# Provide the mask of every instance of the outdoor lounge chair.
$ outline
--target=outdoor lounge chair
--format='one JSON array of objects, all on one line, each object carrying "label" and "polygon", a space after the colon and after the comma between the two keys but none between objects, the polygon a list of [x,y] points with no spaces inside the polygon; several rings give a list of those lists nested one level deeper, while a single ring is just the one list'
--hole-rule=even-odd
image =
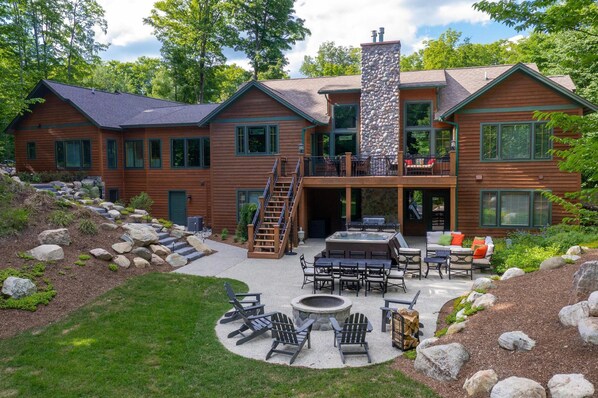
[{"label": "outdoor lounge chair", "polygon": [[[315,321],[314,319],[308,319],[300,328],[296,329],[290,318],[284,314],[278,312],[273,314],[271,318],[272,326],[272,335],[273,341],[271,349],[266,356],[267,361],[274,353],[278,353],[287,355],[291,355],[290,363],[292,365],[307,340],[308,348],[310,348],[310,335],[312,326]],[[295,346],[295,349],[291,350],[281,350],[277,349],[279,344],[283,344],[285,346]]]},{"label": "outdoor lounge chair", "polygon": [[398,304],[407,305],[410,310],[414,307],[421,292],[422,291],[418,291],[411,301],[399,299],[384,299],[384,306],[379,308],[382,310],[382,318],[381,331],[386,333],[386,324],[390,322],[392,312],[398,309],[389,305],[394,304]]},{"label": "outdoor lounge chair", "polygon": [[[369,349],[368,344],[366,341],[366,333],[370,332],[374,329],[366,316],[360,313],[354,313],[345,319],[343,327],[341,327],[335,318],[329,318],[334,332],[334,346],[338,348],[343,363],[345,363],[345,355],[367,355],[368,363],[371,363],[371,358],[369,354]],[[347,351],[343,349],[347,346],[360,346],[364,350],[355,351],[353,350]]]},{"label": "outdoor lounge chair", "polygon": [[[392,264],[390,269],[387,275],[387,289],[391,287],[395,287],[400,288],[406,293],[405,272],[405,267],[400,264]],[[383,296],[384,298],[384,293]]]},{"label": "outdoor lounge chair", "polygon": [[[237,300],[244,308],[249,315],[258,315],[263,313],[264,305],[260,305],[261,293],[235,293],[229,283],[225,282],[224,284],[225,290],[229,298],[229,303],[233,305],[233,300]],[[237,310],[235,309],[225,313],[223,319],[219,320],[221,324],[232,322],[241,318]]]},{"label": "outdoor lounge chair", "polygon": [[449,259],[448,272],[449,279],[451,279],[454,274],[460,274],[469,275],[471,280],[473,280],[473,251],[469,249],[464,249],[456,251],[455,250],[451,251]]},{"label": "outdoor lounge chair", "polygon": [[315,270],[313,266],[313,263],[308,263],[305,259],[304,253],[300,255],[300,261],[303,273],[303,283],[301,289],[302,287],[302,290],[305,285],[310,283],[314,283],[314,278]]},{"label": "outdoor lounge chair", "polygon": [[256,315],[250,315],[238,300],[233,300],[233,304],[239,315],[243,320],[243,325],[238,329],[228,334],[227,338],[230,338],[239,335],[244,336],[236,342],[236,345],[240,345],[248,341],[265,333],[271,329],[272,325],[270,318],[275,313],[263,313]]}]

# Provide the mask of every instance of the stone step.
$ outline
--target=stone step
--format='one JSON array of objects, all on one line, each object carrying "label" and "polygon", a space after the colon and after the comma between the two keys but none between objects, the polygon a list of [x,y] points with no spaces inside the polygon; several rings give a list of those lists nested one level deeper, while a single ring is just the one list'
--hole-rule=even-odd
[{"label": "stone step", "polygon": [[176,238],[171,237],[167,237],[167,238],[160,239],[159,242],[162,245],[166,246],[170,248],[169,245],[176,241]]},{"label": "stone step", "polygon": [[172,250],[173,248],[175,251],[177,250],[185,247],[189,245],[185,242],[177,242],[168,247]]},{"label": "stone step", "polygon": [[189,262],[196,260],[203,257],[204,255],[204,253],[200,253],[200,252],[195,251],[185,256]]},{"label": "stone step", "polygon": [[177,253],[183,256],[189,255],[190,254],[197,251],[192,247],[190,246],[186,246],[175,250],[175,253]]},{"label": "stone step", "polygon": [[168,232],[159,232],[158,235],[159,239],[163,239],[168,237],[170,236]]}]

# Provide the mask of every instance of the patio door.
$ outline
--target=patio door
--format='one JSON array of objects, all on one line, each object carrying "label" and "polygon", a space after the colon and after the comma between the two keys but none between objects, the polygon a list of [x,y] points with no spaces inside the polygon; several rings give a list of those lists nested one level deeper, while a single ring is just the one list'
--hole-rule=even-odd
[{"label": "patio door", "polygon": [[429,210],[429,217],[426,221],[428,231],[446,231],[450,230],[450,191],[444,190],[440,190],[438,191],[429,191],[427,206]]}]

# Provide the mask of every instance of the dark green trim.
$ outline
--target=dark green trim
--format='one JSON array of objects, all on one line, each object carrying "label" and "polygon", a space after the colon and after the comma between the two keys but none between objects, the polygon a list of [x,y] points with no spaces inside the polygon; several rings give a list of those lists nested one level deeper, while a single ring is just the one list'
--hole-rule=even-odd
[{"label": "dark green trim", "polygon": [[312,116],[301,110],[284,99],[277,94],[275,92],[258,81],[252,80],[244,85],[236,92],[219,106],[205,117],[198,123],[200,127],[210,122],[219,114],[226,109],[240,97],[252,88],[256,88],[266,94],[279,103],[296,113],[303,118],[314,124],[321,125],[326,125],[327,123],[318,120]]},{"label": "dark green trim", "polygon": [[[535,201],[535,193],[550,192],[550,190],[544,189],[518,189],[498,188],[494,189],[488,188],[480,190],[479,195],[479,222],[478,224],[480,228],[518,229],[523,228],[535,229],[545,227],[546,225],[540,226],[538,225],[534,225],[533,213]],[[502,194],[505,193],[528,193],[529,197],[528,220],[528,225],[500,225],[500,217]],[[496,193],[496,213],[495,217],[496,225],[483,225],[483,193]],[[550,222],[547,226],[552,224],[552,203],[546,199],[549,207],[548,212],[549,210],[548,218]]]},{"label": "dark green trim", "polygon": [[[87,139],[71,139],[67,140],[60,140],[54,141],[55,165],[58,170],[87,170],[92,168],[92,149],[91,140]],[[65,163],[64,167],[58,165],[58,158],[57,153],[59,145],[63,145],[68,142],[79,142],[80,146],[81,166],[77,167],[66,167],[66,156],[67,156],[65,148],[63,146],[64,156],[65,156],[64,163]],[[89,166],[83,166],[84,160],[84,147],[83,142],[89,143]]]},{"label": "dark green trim", "polygon": [[468,109],[461,110],[455,113],[457,114],[472,114],[495,113],[501,113],[524,112],[548,111],[570,110],[579,108],[579,106],[572,104],[567,104],[563,105],[558,105],[536,106],[509,107],[503,108],[488,108]]},{"label": "dark green trim", "polygon": [[[27,160],[36,160],[37,158],[36,154],[37,154],[36,146],[36,142],[34,141],[28,141],[26,144],[26,156]],[[32,150],[32,151],[29,150],[33,149]]]},{"label": "dark green trim", "polygon": [[[239,125],[235,126],[235,131],[234,135],[235,139],[235,155],[243,157],[260,156],[274,156],[280,154],[280,127],[276,124],[257,124],[255,125]],[[249,143],[248,136],[248,128],[259,128],[262,127],[266,129],[266,152],[249,153],[248,150]],[[276,127],[276,144],[277,152],[270,152],[269,150],[271,146],[270,131],[271,127]],[[243,139],[244,151],[239,151],[238,145],[237,135],[237,131],[240,127],[244,129],[244,137]]]},{"label": "dark green trim", "polygon": [[[496,122],[480,123],[480,161],[483,163],[506,163],[529,162],[548,162],[553,160],[552,154],[549,154],[549,157],[535,158],[535,130],[537,125],[546,124],[546,121],[522,121],[518,122]],[[502,145],[502,126],[515,125],[521,125],[523,124],[527,124],[531,125],[530,133],[529,137],[530,141],[530,157],[525,159],[501,159]],[[484,126],[491,126],[493,125],[498,126],[497,139],[497,154],[498,158],[494,159],[485,159],[483,156],[483,149],[484,139],[483,130]],[[550,145],[549,151],[552,148],[553,141],[551,138],[549,146]],[[554,130],[551,128],[551,136],[554,136]]]},{"label": "dark green trim", "polygon": [[234,118],[214,119],[211,123],[262,123],[267,124],[271,122],[282,121],[297,121],[304,120],[304,118],[297,116],[278,116],[274,117],[266,117],[244,118]]},{"label": "dark green trim", "polygon": [[578,95],[558,84],[536,71],[521,63],[518,63],[486,85],[445,112],[440,117],[441,120],[455,113],[499,84],[516,72],[520,71],[526,74],[558,92],[565,97],[594,112],[598,111],[598,106],[592,103]]},{"label": "dark green trim", "polygon": [[[118,141],[115,139],[106,139],[106,163],[107,169],[118,169]],[[110,142],[114,142],[115,148],[115,162],[114,166],[110,166],[110,158],[108,157],[109,149],[109,144]]]},{"label": "dark green trim", "polygon": [[[124,168],[126,169],[133,170],[137,170],[144,169],[145,167],[145,159],[144,140],[142,139],[132,139],[130,140],[124,140],[123,144],[124,154],[123,159],[124,157]],[[126,144],[130,142],[141,142],[142,154],[142,161],[143,165],[141,166],[127,166],[127,155]]]},{"label": "dark green trim", "polygon": [[[172,170],[191,169],[209,169],[210,165],[205,165],[204,149],[205,143],[210,141],[209,137],[180,137],[174,138],[170,138],[170,166]],[[188,140],[199,140],[199,148],[200,166],[188,166]],[[184,166],[174,166],[174,157],[173,142],[178,140],[183,141],[183,156]]]},{"label": "dark green trim", "polygon": [[[158,138],[152,138],[148,139],[148,167],[151,169],[161,169],[162,167],[162,140]],[[151,154],[152,156],[151,149],[151,143],[153,142],[158,142],[159,144],[159,162],[160,162],[159,166],[152,166],[152,159]]]},{"label": "dark green trim", "polygon": [[95,124],[88,122],[79,122],[75,123],[52,124],[26,127],[14,130],[15,132],[22,131],[33,131],[42,129],[65,128],[84,127],[88,126],[92,126]]}]

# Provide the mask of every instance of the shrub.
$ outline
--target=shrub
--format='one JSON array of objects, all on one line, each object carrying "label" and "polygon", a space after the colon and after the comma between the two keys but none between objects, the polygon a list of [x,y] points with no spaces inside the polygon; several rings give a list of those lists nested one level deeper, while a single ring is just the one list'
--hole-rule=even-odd
[{"label": "shrub", "polygon": [[88,235],[93,235],[97,234],[98,230],[94,222],[88,219],[84,219],[79,222],[78,229],[81,233]]},{"label": "shrub", "polygon": [[16,256],[22,259],[29,260],[34,260],[35,258],[31,255],[25,252],[18,252]]},{"label": "shrub", "polygon": [[118,270],[118,266],[116,264],[112,263],[111,263],[109,264],[108,265],[108,269],[113,272],[117,272]]},{"label": "shrub", "polygon": [[86,266],[86,262],[84,261],[78,260],[74,262],[74,264],[81,267]]},{"label": "shrub", "polygon": [[100,196],[100,192],[99,187],[91,185],[92,184],[83,184],[81,189],[85,197],[92,198],[92,199],[99,198]]},{"label": "shrub", "polygon": [[163,225],[166,228],[172,228],[173,224],[173,222],[172,221],[160,218],[159,220],[158,218],[159,223]]},{"label": "shrub", "polygon": [[521,268],[526,272],[532,272],[538,270],[541,263],[548,258],[559,255],[562,251],[556,246],[550,246],[546,247],[520,244],[517,244],[508,249],[503,252],[505,257],[503,261],[500,255],[501,261],[495,263],[496,271],[500,274],[504,273],[507,269],[515,267]]},{"label": "shrub", "polygon": [[152,216],[148,215],[142,216],[141,220],[147,223],[150,223],[152,220],[153,219]]},{"label": "shrub", "polygon": [[414,349],[406,351],[403,353],[403,357],[407,359],[414,360],[416,359],[417,355],[417,351]]},{"label": "shrub", "polygon": [[122,210],[120,211],[121,215],[126,216],[130,215],[131,213],[131,212],[125,209],[126,210]]},{"label": "shrub", "polygon": [[130,206],[136,209],[142,209],[148,211],[149,213],[154,202],[146,192],[141,192],[139,195],[135,196],[130,200],[129,205]]},{"label": "shrub", "polygon": [[67,209],[72,207],[72,203],[64,199],[59,199],[56,201],[56,205],[61,208],[63,209]]},{"label": "shrub", "polygon": [[246,203],[241,207],[240,212],[239,222],[236,229],[236,236],[247,241],[248,237],[248,229],[247,227],[252,221],[256,211],[257,211],[257,205],[253,203]]},{"label": "shrub", "polygon": [[228,237],[228,229],[224,228],[221,233],[220,238],[221,236],[221,240],[226,240]]},{"label": "shrub", "polygon": [[130,213],[134,213],[135,208],[133,207],[126,207],[125,210]]},{"label": "shrub", "polygon": [[74,222],[74,215],[68,211],[60,210],[55,210],[50,213],[48,217],[48,222],[53,225],[61,227],[66,227],[70,225]]},{"label": "shrub", "polygon": [[28,209],[20,207],[14,208],[9,207],[1,210],[0,213],[0,236],[5,236],[9,235],[14,234],[22,230],[27,226],[29,222],[30,212]]},{"label": "shrub", "polygon": [[45,183],[55,181],[69,182],[78,181],[82,180],[87,177],[87,172],[83,171],[45,171],[47,172],[30,173],[26,172],[22,172],[18,173],[19,178],[24,182],[37,183]]},{"label": "shrub", "polygon": [[45,265],[42,263],[38,263],[27,269],[20,270],[13,268],[7,268],[0,271],[0,285],[2,285],[5,279],[11,276],[34,280],[38,289],[37,292],[25,298],[17,299],[10,298],[6,299],[0,294],[0,309],[18,309],[30,311],[35,311],[40,304],[47,305],[56,294],[56,292],[49,280],[43,277],[45,270]]},{"label": "shrub", "polygon": [[90,257],[92,256],[85,254],[81,254],[78,256],[79,260],[86,261],[92,258]]}]

